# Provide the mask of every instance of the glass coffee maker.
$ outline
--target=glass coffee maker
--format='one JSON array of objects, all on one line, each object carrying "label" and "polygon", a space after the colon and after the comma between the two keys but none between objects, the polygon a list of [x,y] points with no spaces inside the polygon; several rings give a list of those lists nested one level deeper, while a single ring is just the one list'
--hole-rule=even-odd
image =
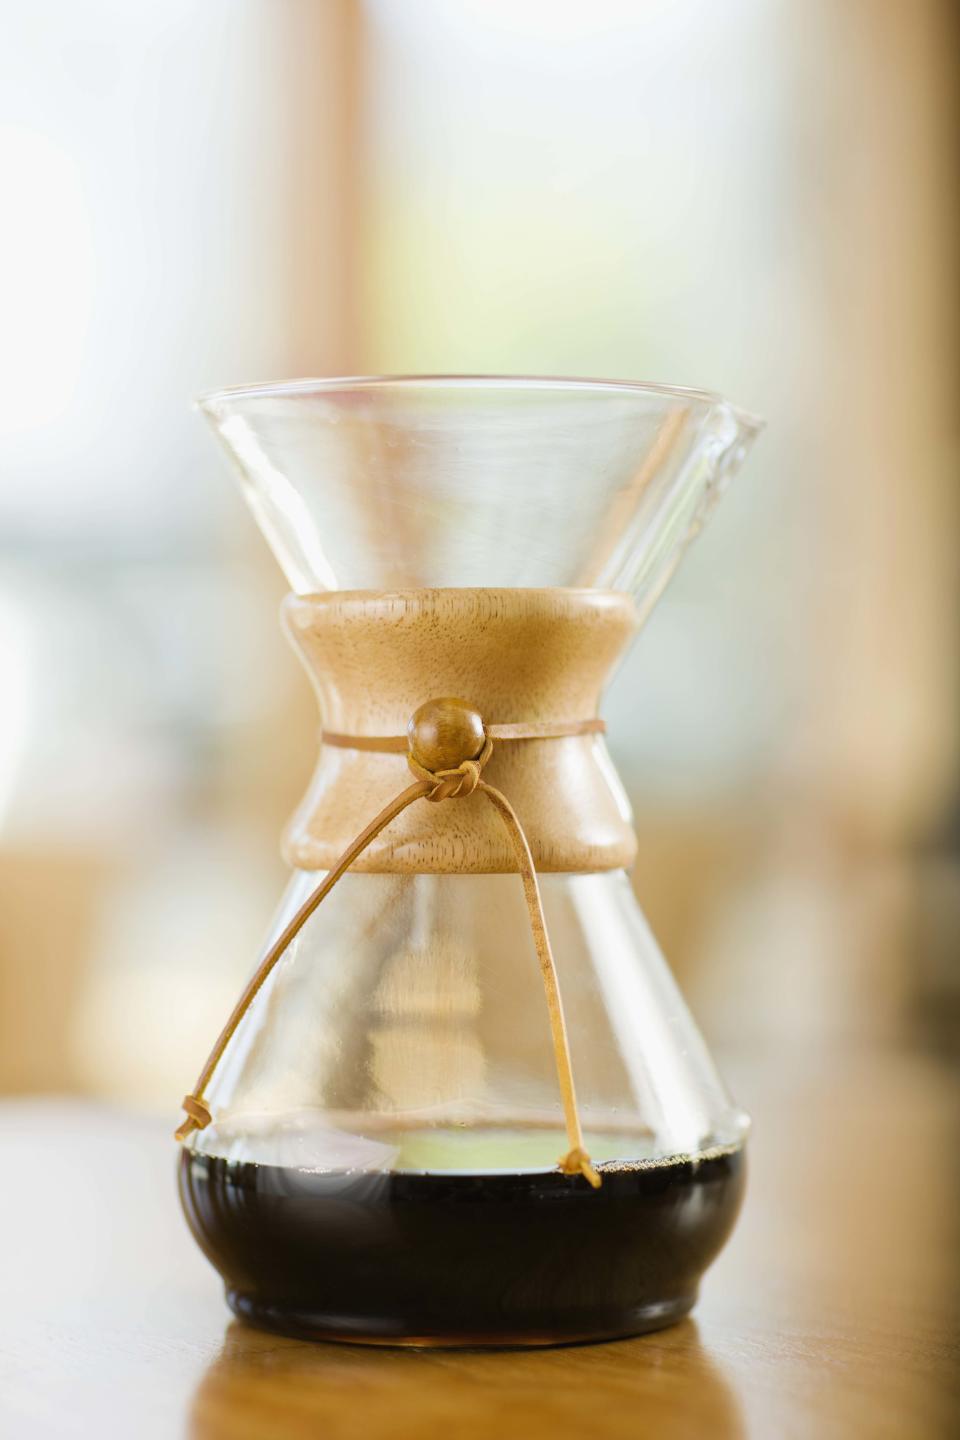
[{"label": "glass coffee maker", "polygon": [[637,904],[627,874],[636,850],[628,804],[605,747],[598,703],[611,673],[747,451],[758,423],[711,393],[632,383],[482,377],[300,381],[221,392],[199,402],[236,464],[247,501],[291,586],[283,621],[317,691],[323,728],[317,770],[284,840],[293,874],[267,946],[184,1106],[179,1188],[191,1231],[222,1277],[235,1314],[286,1334],[377,1343],[430,1345],[541,1344],[624,1336],[670,1324],[692,1308],[701,1275],[730,1233],[742,1196],[747,1118],[730,1100]]}]

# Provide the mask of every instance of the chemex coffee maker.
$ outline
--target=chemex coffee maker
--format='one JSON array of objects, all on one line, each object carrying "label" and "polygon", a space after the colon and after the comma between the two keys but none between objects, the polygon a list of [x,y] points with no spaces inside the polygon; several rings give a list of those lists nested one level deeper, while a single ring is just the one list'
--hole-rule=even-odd
[{"label": "chemex coffee maker", "polygon": [[742,1196],[747,1119],[729,1098],[639,908],[627,876],[636,851],[629,807],[605,746],[599,708],[605,684],[754,439],[759,423],[711,393],[632,383],[484,377],[309,380],[220,392],[199,402],[238,467],[243,492],[291,587],[282,618],[319,697],[322,731],[318,767],[284,840],[292,875],[269,943],[187,1097],[179,1133],[181,1197],[193,1235],[224,1278],[229,1306],[252,1323],[300,1336],[414,1345],[548,1344],[628,1335],[670,1324],[694,1305],[700,1277],[731,1231]]}]

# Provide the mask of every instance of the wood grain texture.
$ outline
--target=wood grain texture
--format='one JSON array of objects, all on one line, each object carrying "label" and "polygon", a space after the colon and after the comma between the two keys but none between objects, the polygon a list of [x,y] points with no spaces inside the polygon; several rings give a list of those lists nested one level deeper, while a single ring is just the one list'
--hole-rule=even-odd
[{"label": "wood grain texture", "polygon": [[[602,591],[449,589],[395,592],[336,592],[314,597],[289,596],[284,605],[285,625],[312,678],[326,727],[347,734],[405,735],[410,717],[425,701],[455,695],[477,709],[488,724],[580,720],[594,716],[609,673],[634,633],[636,618],[630,597]],[[590,871],[630,866],[637,851],[626,799],[614,779],[601,737],[591,735],[498,744],[483,777],[507,795],[521,819],[538,871]],[[285,837],[285,859],[303,869],[329,869],[356,834],[410,780],[404,757],[326,747],[322,747],[310,788]],[[353,868],[370,872],[509,872],[515,867],[512,852],[497,816],[480,799],[413,806],[363,854]]]},{"label": "wood grain texture", "polygon": [[734,1239],[710,1274],[693,1318],[672,1329],[615,1344],[526,1352],[397,1351],[302,1343],[257,1333],[230,1320],[215,1274],[192,1244],[178,1210],[169,1126],[70,1103],[12,1102],[0,1107],[0,1434],[13,1440],[136,1436],[138,1440],[402,1440],[585,1437],[621,1440],[931,1440],[957,1433],[955,1077],[929,1060],[878,1056],[847,1063],[724,1065],[739,1094],[756,1114],[747,1202]]}]

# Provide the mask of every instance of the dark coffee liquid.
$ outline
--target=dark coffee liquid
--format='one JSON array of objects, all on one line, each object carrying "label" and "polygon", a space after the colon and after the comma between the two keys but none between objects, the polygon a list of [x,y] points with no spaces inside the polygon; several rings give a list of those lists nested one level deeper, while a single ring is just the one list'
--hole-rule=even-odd
[{"label": "dark coffee liquid", "polygon": [[744,1177],[743,1151],[734,1148],[709,1151],[696,1159],[601,1166],[603,1185],[596,1191],[583,1179],[548,1170],[511,1173],[315,1172],[182,1153],[179,1188],[190,1227],[202,1249],[224,1278],[228,1302],[238,1317],[292,1335],[387,1343],[460,1344],[538,1344],[625,1336],[667,1325],[683,1316],[695,1303],[700,1277],[731,1231],[740,1204]]}]

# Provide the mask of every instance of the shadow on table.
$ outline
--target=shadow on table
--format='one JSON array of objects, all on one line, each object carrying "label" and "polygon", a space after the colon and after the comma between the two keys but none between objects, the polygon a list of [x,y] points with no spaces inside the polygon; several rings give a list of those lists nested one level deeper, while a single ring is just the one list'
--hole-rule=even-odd
[{"label": "shadow on table", "polygon": [[191,1440],[271,1440],[322,1435],[325,1440],[420,1440],[424,1437],[487,1440],[496,1435],[536,1440],[541,1436],[628,1437],[655,1435],[660,1440],[703,1434],[714,1440],[736,1440],[746,1434],[738,1402],[720,1367],[701,1343],[696,1324],[688,1320],[666,1331],[615,1343],[520,1351],[483,1351],[389,1348],[303,1342],[265,1334],[235,1322],[228,1327],[221,1351],[196,1389],[191,1412]]}]

